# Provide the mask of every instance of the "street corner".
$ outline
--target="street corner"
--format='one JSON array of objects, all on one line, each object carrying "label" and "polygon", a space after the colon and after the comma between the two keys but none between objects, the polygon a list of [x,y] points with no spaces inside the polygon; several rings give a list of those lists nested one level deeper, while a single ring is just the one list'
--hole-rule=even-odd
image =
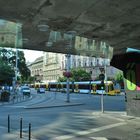
[{"label": "street corner", "polygon": [[93,113],[92,111],[92,116],[93,116],[97,118],[98,117],[105,118],[105,120],[108,119],[109,120],[113,120],[111,121],[115,120],[114,121],[124,122],[126,117],[126,112],[122,112],[108,111],[100,112],[102,111],[94,111]]}]

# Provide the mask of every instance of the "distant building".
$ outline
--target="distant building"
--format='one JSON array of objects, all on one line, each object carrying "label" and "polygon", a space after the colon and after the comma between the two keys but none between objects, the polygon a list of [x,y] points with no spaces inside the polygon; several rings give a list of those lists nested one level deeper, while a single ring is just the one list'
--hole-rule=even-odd
[{"label": "distant building", "polygon": [[42,56],[38,58],[33,62],[29,64],[28,63],[28,68],[29,68],[31,72],[31,76],[34,76],[35,78],[35,82],[41,82],[43,79],[43,56]]},{"label": "distant building", "polygon": [[43,58],[43,80],[44,82],[57,81],[59,77],[60,77],[64,74],[63,73],[65,62],[65,55],[63,54],[55,53],[51,53],[45,52]]},{"label": "distant building", "polygon": [[[93,40],[88,39],[81,37],[76,37],[75,40],[75,48],[77,52],[83,52],[83,56],[77,55],[71,55],[70,60],[70,68],[81,68],[92,74],[91,75],[92,81],[98,77],[102,70],[104,70],[104,69],[106,65],[106,71],[107,75],[109,78],[113,78],[115,74],[118,69],[115,68],[110,66],[110,59],[112,56],[113,51],[111,47],[106,45],[104,42],[97,42]],[[48,82],[53,81],[57,81],[59,77],[63,77],[63,73],[66,69],[67,61],[66,55],[64,54],[56,53],[44,52],[43,57],[36,59],[31,65],[31,75],[36,77],[36,81]],[[89,52],[86,50],[92,51],[93,55],[92,57],[87,57],[85,54]],[[94,57],[94,56],[98,56],[99,57]]]}]

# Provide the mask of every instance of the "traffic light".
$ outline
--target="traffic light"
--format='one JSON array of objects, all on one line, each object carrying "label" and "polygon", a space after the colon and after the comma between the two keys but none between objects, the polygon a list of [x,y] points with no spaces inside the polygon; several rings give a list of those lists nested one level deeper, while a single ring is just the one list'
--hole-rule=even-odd
[{"label": "traffic light", "polygon": [[102,82],[105,78],[105,75],[104,74],[100,74],[99,77],[99,78]]},{"label": "traffic light", "polygon": [[104,90],[105,90],[105,87],[104,80],[101,80],[101,89]]}]

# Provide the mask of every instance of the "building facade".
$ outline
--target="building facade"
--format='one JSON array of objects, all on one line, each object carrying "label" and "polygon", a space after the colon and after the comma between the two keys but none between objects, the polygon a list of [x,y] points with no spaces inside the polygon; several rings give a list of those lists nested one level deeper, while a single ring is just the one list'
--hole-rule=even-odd
[{"label": "building facade", "polygon": [[63,75],[63,73],[64,65],[62,60],[64,59],[65,60],[64,54],[54,53],[52,53],[44,52],[43,59],[43,82],[57,81],[57,79]]},{"label": "building facade", "polygon": [[[93,52],[93,57],[87,57],[83,52],[83,56],[79,55],[70,55],[70,68],[81,68],[90,73],[91,73],[91,77],[93,81],[94,80],[98,77],[102,70],[106,69],[106,74],[110,79],[114,77],[115,73],[120,70],[110,66],[110,59],[112,56],[113,51],[112,48],[107,45],[103,42],[98,42],[81,37],[77,37],[76,36],[75,41],[76,50],[88,53],[87,52],[88,49]],[[36,61],[31,64],[32,65],[30,69],[31,69],[31,75],[36,77],[36,81],[46,82],[57,81],[59,77],[63,77],[63,73],[66,69],[67,65],[67,59],[66,54],[44,52],[43,56],[35,60]],[[94,56],[98,56],[99,57],[94,57]]]},{"label": "building facade", "polygon": [[43,56],[42,56],[38,58],[32,63],[28,64],[28,68],[29,68],[31,72],[31,76],[35,77],[34,78],[34,82],[39,82],[43,81]]}]

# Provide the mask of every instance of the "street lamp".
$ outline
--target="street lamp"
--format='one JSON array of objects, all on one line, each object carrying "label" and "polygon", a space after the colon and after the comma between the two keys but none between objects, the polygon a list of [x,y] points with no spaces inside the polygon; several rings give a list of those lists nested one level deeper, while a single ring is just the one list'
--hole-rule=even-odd
[{"label": "street lamp", "polygon": [[16,87],[17,82],[18,68],[18,49],[17,49],[19,46],[19,36],[20,38],[19,32],[21,35],[21,24],[17,23],[16,24],[16,30],[15,41],[16,55],[16,60],[15,73],[15,77],[13,78],[13,82],[14,92]]},{"label": "street lamp", "polygon": [[[105,90],[105,92],[108,92],[108,86],[105,85],[107,84],[107,67],[106,67],[106,62],[104,57],[104,70],[102,70],[103,73],[99,75],[99,77],[101,81],[102,95],[101,95],[101,112],[104,113],[104,96],[103,96],[104,93],[103,93],[103,90]],[[104,73],[104,74],[103,74]],[[107,94],[107,93],[106,94]]]},{"label": "street lamp", "polygon": [[15,79],[17,83],[17,79],[18,69],[18,49],[16,47],[16,64],[15,75]]},{"label": "street lamp", "polygon": [[[68,35],[70,36],[70,42],[68,43],[71,43],[67,46],[68,48],[68,53],[66,54],[67,62],[66,72],[69,73],[70,73],[70,67],[71,63],[70,65],[70,59],[71,55],[69,51],[70,51],[70,49],[72,46],[72,40],[75,35],[76,35],[76,31],[68,31],[67,34]],[[67,80],[66,85],[67,89],[66,87],[67,91],[66,89],[67,97],[67,98],[66,102],[70,102],[70,95],[69,97],[70,91],[70,87],[69,80],[69,76],[67,76]]]}]

